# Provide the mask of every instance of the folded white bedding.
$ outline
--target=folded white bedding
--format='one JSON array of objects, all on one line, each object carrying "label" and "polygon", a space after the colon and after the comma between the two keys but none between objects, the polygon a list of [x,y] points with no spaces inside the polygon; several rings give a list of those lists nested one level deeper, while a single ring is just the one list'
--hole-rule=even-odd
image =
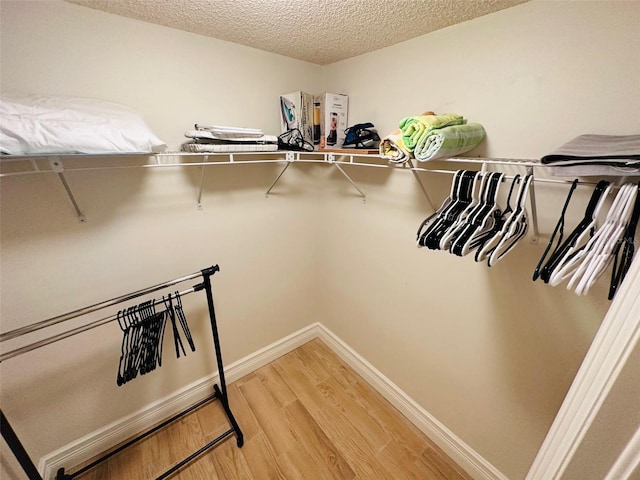
[{"label": "folded white bedding", "polygon": [[4,154],[18,155],[39,154],[66,154],[81,153],[92,154],[115,153],[160,153],[168,147],[155,135],[136,111],[128,107],[115,103],[91,98],[14,94],[2,94],[0,101],[0,152]]},{"label": "folded white bedding", "polygon": [[254,143],[250,144],[244,143],[222,143],[218,144],[200,143],[186,143],[181,146],[182,151],[194,153],[222,153],[263,152],[278,151],[278,144],[264,144]]},{"label": "folded white bedding", "polygon": [[216,133],[206,130],[190,130],[184,133],[186,137],[196,139],[201,139],[214,141],[216,140],[228,142],[255,143],[273,143],[277,144],[278,140],[278,136],[272,135],[246,136],[241,135]]},{"label": "folded white bedding", "polygon": [[195,129],[198,131],[207,131],[219,138],[253,138],[262,136],[264,132],[260,129],[241,127],[225,126],[211,125],[195,124]]}]

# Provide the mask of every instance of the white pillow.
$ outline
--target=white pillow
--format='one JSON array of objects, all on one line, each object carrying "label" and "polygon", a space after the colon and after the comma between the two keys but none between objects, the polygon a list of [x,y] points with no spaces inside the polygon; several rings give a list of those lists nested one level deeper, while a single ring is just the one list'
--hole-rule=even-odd
[{"label": "white pillow", "polygon": [[0,152],[13,155],[44,154],[66,154],[81,153],[90,154],[113,153],[160,153],[166,149],[167,145],[155,136],[138,113],[131,108],[111,102],[88,98],[3,93],[0,99]]}]

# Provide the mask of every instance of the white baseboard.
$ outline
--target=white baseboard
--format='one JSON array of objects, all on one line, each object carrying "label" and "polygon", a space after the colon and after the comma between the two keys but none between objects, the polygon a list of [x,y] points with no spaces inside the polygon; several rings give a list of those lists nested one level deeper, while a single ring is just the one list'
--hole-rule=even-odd
[{"label": "white baseboard", "polygon": [[[83,463],[143,431],[150,429],[161,421],[174,415],[212,394],[214,384],[219,382],[218,371],[211,375],[205,377],[184,387],[178,391],[100,429],[93,432],[42,457],[38,465],[38,469],[45,480],[54,478],[58,469],[62,467],[69,467]],[[317,325],[310,325],[237,361],[225,366],[225,380],[230,383],[252,372],[309,341],[317,337]]]},{"label": "white baseboard", "polygon": [[[504,475],[443,425],[355,351],[319,322],[310,325],[247,356],[225,367],[226,380],[230,383],[250,373],[315,338],[319,338],[434,442],[441,448],[472,477],[477,480],[508,480]],[[44,479],[53,479],[59,467],[81,464],[131,437],[156,425],[160,420],[172,416],[211,394],[213,384],[218,382],[217,372],[187,386],[172,394],[128,416],[87,435],[41,458],[38,467]]]},{"label": "white baseboard", "polygon": [[483,457],[448,429],[378,370],[332,332],[318,322],[318,337],[324,342],[345,362],[351,367],[419,429],[436,444],[471,476],[477,480],[509,480],[505,476]]}]

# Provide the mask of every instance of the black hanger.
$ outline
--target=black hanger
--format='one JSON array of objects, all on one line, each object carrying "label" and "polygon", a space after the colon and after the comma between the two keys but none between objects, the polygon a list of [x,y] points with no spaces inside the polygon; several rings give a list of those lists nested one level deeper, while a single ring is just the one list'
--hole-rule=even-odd
[{"label": "black hanger", "polygon": [[153,308],[153,314],[152,318],[153,332],[154,357],[153,364],[159,367],[161,366],[163,341],[164,337],[164,330],[167,318],[167,314],[165,310],[158,312],[155,311],[155,302]]},{"label": "black hanger", "polygon": [[[469,252],[473,248],[465,249],[465,245],[477,234],[480,229],[486,228],[487,222],[492,222],[493,214],[496,213],[496,208],[497,192],[505,174],[498,172],[490,172],[480,196],[480,201],[477,206],[467,217],[464,224],[452,241],[449,251],[454,254],[461,256]],[[478,243],[474,243],[474,247],[478,247]]]},{"label": "black hanger", "polygon": [[574,179],[571,186],[566,199],[556,226],[553,231],[548,244],[533,273],[533,282],[539,278],[542,265],[548,252],[553,244],[556,234],[559,233],[556,246],[554,248],[552,255],[556,252],[563,239],[564,228],[566,211],[570,202],[572,195],[578,184],[578,179]]},{"label": "black hanger", "polygon": [[440,241],[447,232],[456,222],[460,216],[473,201],[473,192],[476,176],[480,172],[472,171],[462,171],[456,192],[454,200],[435,220],[423,235],[422,239],[423,245],[433,250],[440,249]]},{"label": "black hanger", "polygon": [[157,347],[155,327],[155,300],[151,300],[138,305],[138,311],[141,319],[142,331],[142,347],[140,369],[140,373],[144,375],[154,370],[157,366],[156,360],[157,356]]},{"label": "black hanger", "polygon": [[176,305],[174,309],[184,333],[192,352],[196,350],[194,342],[188,326],[186,318],[183,310],[180,293],[177,290],[175,293]]},{"label": "black hanger", "polygon": [[136,308],[136,311],[139,318],[140,340],[140,351],[139,351],[137,368],[138,372],[143,375],[152,369],[151,368],[148,362],[148,351],[150,347],[149,343],[148,320],[148,310],[147,312],[148,302],[140,303]]},{"label": "black hanger", "polygon": [[484,207],[484,202],[489,182],[485,176],[483,173],[477,173],[479,179],[481,177],[481,183],[480,190],[478,193],[478,201],[474,203],[470,203],[460,214],[457,219],[447,230],[443,236],[448,235],[450,237],[445,245],[439,242],[439,247],[448,249],[450,253],[453,253],[451,248],[456,240],[464,231],[468,229],[469,225],[473,225],[473,220]]},{"label": "black hanger", "polygon": [[129,355],[127,369],[127,382],[137,377],[138,372],[138,368],[140,348],[140,327],[137,314],[137,306],[127,308],[127,317],[131,326],[131,339],[129,351]]},{"label": "black hanger", "polygon": [[[533,181],[533,174],[528,174],[522,179],[515,208],[503,227],[506,233],[502,236],[500,241],[492,250],[487,260],[488,266],[492,266],[514,248],[517,243],[525,236],[528,230],[528,221],[525,210],[526,196],[530,183]],[[512,234],[512,227],[516,230]]]},{"label": "black hanger", "polygon": [[[485,244],[502,230],[505,220],[506,222],[507,215],[513,212],[513,210],[510,204],[515,185],[520,182],[521,174],[516,174],[513,179],[510,187],[506,202],[506,208],[501,212],[498,210],[494,212],[494,221],[493,228],[484,235],[476,240],[476,244],[472,244],[472,248],[477,248],[475,256],[475,261],[478,262],[484,259],[479,257]],[[485,253],[485,256],[490,255],[493,250],[492,249]]]},{"label": "black hanger", "polygon": [[124,375],[125,365],[127,353],[127,349],[129,329],[127,327],[122,310],[117,312],[117,320],[118,324],[123,332],[123,336],[121,346],[121,353],[119,361],[117,376],[117,385],[120,386],[124,384],[126,380]]},{"label": "black hanger", "polygon": [[129,306],[126,309],[122,311],[123,316],[123,320],[127,327],[127,342],[125,348],[125,354],[123,372],[123,383],[129,382],[130,378],[130,366],[132,355],[132,351],[134,332],[134,327],[130,320],[129,313]]},{"label": "black hanger", "polygon": [[432,234],[428,236],[428,247],[432,249],[440,249],[443,237],[457,227],[458,222],[462,221],[462,216],[474,210],[468,210],[472,206],[474,200],[473,195],[477,181],[482,178],[482,173],[475,171],[468,171],[463,175],[459,199],[454,209],[447,213],[447,214],[436,230]]},{"label": "black hanger", "polygon": [[[485,194],[485,189],[487,185],[487,180],[488,176],[480,172],[475,172],[469,193],[469,201],[466,207],[459,213],[439,236],[437,240],[437,248],[444,249],[450,251],[451,244],[465,227],[469,219],[476,214],[482,203],[482,198]],[[478,184],[478,199],[474,199],[474,193]]]},{"label": "black hanger", "polygon": [[144,375],[154,370],[161,365],[161,358],[164,333],[166,322],[166,310],[156,312],[155,306],[156,300],[149,300],[137,305],[118,311],[116,318],[123,334],[117,379],[117,384],[120,386],[135,378],[140,374]]},{"label": "black hanger", "polygon": [[[552,272],[556,268],[570,248],[575,246],[575,243],[581,235],[593,222],[593,215],[602,195],[609,185],[609,181],[601,180],[595,187],[590,200],[585,211],[585,215],[581,221],[574,229],[560,246],[556,249],[540,272],[540,277],[545,283],[549,282]],[[580,247],[573,255],[578,251],[584,247]],[[593,227],[590,234],[593,235]]]},{"label": "black hanger", "polygon": [[142,374],[147,372],[146,357],[148,345],[148,324],[146,314],[144,309],[146,308],[146,301],[145,303],[138,305],[135,309],[138,325],[138,333],[139,337],[138,342],[138,350],[136,368],[137,373]]},{"label": "black hanger", "polygon": [[169,293],[167,299],[163,296],[163,298],[167,312],[171,321],[174,338],[174,344],[177,358],[180,358],[180,350],[182,350],[183,356],[186,356],[186,352],[182,343],[176,323],[176,317],[172,301],[172,295],[173,294]]},{"label": "black hanger", "polygon": [[464,171],[457,172],[452,187],[451,202],[439,213],[434,221],[426,231],[422,234],[422,245],[432,249],[440,248],[435,243],[434,237],[442,230],[446,231],[447,226],[458,218],[459,214],[468,206],[470,200],[466,199],[469,188],[472,183],[470,180],[472,172]]},{"label": "black hanger", "polygon": [[444,200],[440,208],[435,212],[424,220],[419,227],[417,234],[417,242],[419,246],[426,246],[424,242],[427,235],[432,226],[441,216],[446,215],[446,211],[457,201],[460,184],[464,171],[460,170],[455,173],[452,183],[450,195]]}]

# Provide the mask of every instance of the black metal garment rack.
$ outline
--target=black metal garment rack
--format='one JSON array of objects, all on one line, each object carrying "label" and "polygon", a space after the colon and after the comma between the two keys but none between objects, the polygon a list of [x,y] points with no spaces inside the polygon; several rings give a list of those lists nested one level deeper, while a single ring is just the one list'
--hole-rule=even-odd
[{"label": "black metal garment rack", "polygon": [[[158,480],[166,479],[184,467],[189,463],[228,437],[235,433],[238,447],[242,447],[244,442],[242,432],[232,412],[229,404],[213,298],[211,276],[219,270],[218,264],[204,269],[199,272],[87,307],[31,325],[0,334],[0,341],[8,340],[93,312],[107,308],[191,279],[202,277],[202,282],[182,293],[189,293],[204,290],[206,295],[220,384],[214,384],[214,391],[211,395],[113,450],[73,473],[67,473],[63,467],[57,471],[56,480],[71,480],[96,466],[109,458],[212,400],[219,400],[225,412],[231,428],[187,457],[176,464],[155,479]],[[41,476],[6,417],[0,408],[0,429],[3,437],[18,461],[29,480],[43,480]],[[1,354],[0,362],[21,354],[115,320],[117,316],[111,316],[14,350]]]}]

